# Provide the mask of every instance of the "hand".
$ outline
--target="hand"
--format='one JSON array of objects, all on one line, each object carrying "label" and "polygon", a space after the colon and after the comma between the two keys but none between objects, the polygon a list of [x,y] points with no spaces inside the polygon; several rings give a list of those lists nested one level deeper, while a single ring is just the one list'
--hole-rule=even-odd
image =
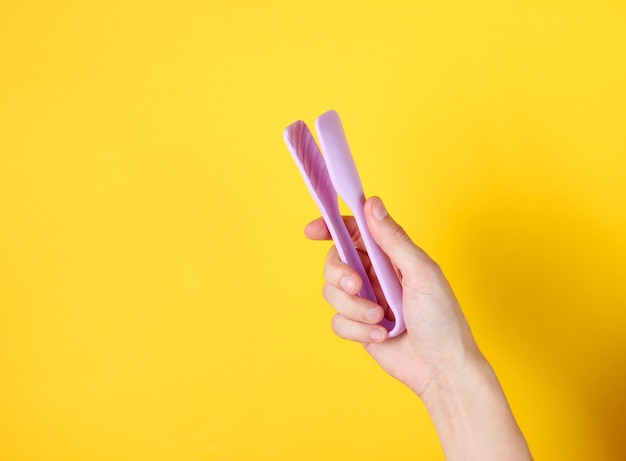
[{"label": "hand", "polygon": [[[369,354],[390,374],[408,386],[421,397],[434,424],[447,460],[478,460],[482,461],[533,460],[527,444],[514,418],[495,374],[479,350],[455,296],[438,265],[422,250],[414,244],[404,231],[388,214],[379,198],[373,197],[366,201],[364,209],[368,227],[373,237],[390,259],[398,272],[403,290],[402,308],[406,325],[406,332],[389,340],[386,330],[378,324],[384,315],[390,315],[383,306],[357,296],[362,283],[356,272],[340,261],[335,246],[330,249],[324,268],[324,298],[338,311],[332,321],[332,329],[342,338],[361,342]],[[331,237],[322,219],[310,223],[304,231],[308,237],[315,240],[326,240]],[[364,248],[354,218],[346,217],[345,222],[357,248]],[[362,260],[377,293],[381,290],[372,278],[371,265],[365,253],[361,252]]]},{"label": "hand", "polygon": [[[324,268],[325,284],[323,290],[324,298],[338,311],[332,320],[333,331],[340,337],[362,343],[369,354],[381,365],[383,369],[421,395],[435,377],[442,373],[459,373],[469,356],[480,357],[480,353],[457,301],[439,266],[422,250],[414,244],[405,232],[388,214],[379,198],[373,197],[366,201],[364,209],[368,226],[373,237],[390,259],[398,272],[403,290],[403,311],[407,329],[405,333],[395,338],[388,339],[386,330],[378,324],[384,315],[389,315],[384,307],[356,295],[360,290],[362,282],[356,271],[341,262],[334,246],[329,251]],[[321,218],[308,224],[305,230],[307,237],[314,240],[329,240],[330,234]],[[345,222],[357,248],[364,248],[353,217],[345,217]],[[366,269],[371,273],[371,266],[365,253],[361,252]],[[374,279],[375,291],[380,292],[377,283]]]}]

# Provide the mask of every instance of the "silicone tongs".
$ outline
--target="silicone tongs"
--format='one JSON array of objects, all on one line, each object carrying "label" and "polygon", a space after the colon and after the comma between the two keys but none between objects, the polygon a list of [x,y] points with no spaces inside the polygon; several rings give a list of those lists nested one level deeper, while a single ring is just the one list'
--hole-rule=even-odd
[{"label": "silicone tongs", "polygon": [[387,329],[389,337],[397,336],[405,330],[402,308],[402,289],[395,271],[387,257],[371,236],[365,220],[364,209],[365,197],[359,176],[348,145],[340,119],[337,113],[331,110],[316,118],[315,125],[323,156],[306,124],[302,121],[297,121],[285,128],[283,138],[299,170],[310,193],[318,207],[327,226],[342,261],[354,269],[362,279],[362,288],[358,295],[379,304],[384,300],[378,300],[356,249],[339,211],[337,195],[341,197],[353,214],[386,303],[393,313],[394,321],[385,318],[379,323]]}]

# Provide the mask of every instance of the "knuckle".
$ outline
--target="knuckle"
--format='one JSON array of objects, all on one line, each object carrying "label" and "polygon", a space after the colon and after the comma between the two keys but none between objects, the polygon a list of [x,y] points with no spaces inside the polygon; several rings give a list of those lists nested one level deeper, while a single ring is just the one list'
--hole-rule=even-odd
[{"label": "knuckle", "polygon": [[328,283],[332,283],[334,280],[335,275],[336,271],[336,267],[332,262],[328,261],[324,266],[323,273],[324,280]]},{"label": "knuckle", "polygon": [[322,294],[323,298],[326,302],[330,303],[331,294],[332,288],[328,283],[324,283],[323,287],[322,288]]},{"label": "knuckle", "polygon": [[338,253],[335,245],[332,245],[327,252],[326,259],[328,261],[334,260],[337,259],[338,255]]},{"label": "knuckle", "polygon": [[351,323],[347,318],[340,314],[335,314],[331,319],[331,328],[334,333],[339,337],[346,340],[351,341],[358,341],[357,336]]},{"label": "knuckle", "polygon": [[396,223],[395,222],[390,231],[387,237],[393,242],[403,243],[411,240],[408,235],[405,231],[403,227]]},{"label": "knuckle", "polygon": [[327,262],[323,267],[323,276],[324,280],[328,282],[331,274],[331,270],[329,265]]},{"label": "knuckle", "polygon": [[422,263],[423,268],[422,272],[425,278],[427,278],[433,281],[440,280],[443,276],[443,272],[439,264],[429,257],[424,257]]},{"label": "knuckle", "polygon": [[333,246],[333,252],[329,254],[325,262],[323,269],[323,273],[324,279],[328,282],[332,283],[336,282],[337,275],[341,267],[338,263],[338,259],[336,253],[336,251]]},{"label": "knuckle", "polygon": [[337,335],[341,337],[344,337],[341,333],[341,323],[342,319],[340,314],[336,314],[332,316],[331,321],[331,328],[333,332]]},{"label": "knuckle", "polygon": [[407,274],[409,276],[402,279],[410,286],[413,286],[420,291],[429,290],[439,285],[446,280],[441,268],[434,260],[427,258],[416,263],[414,270]]}]

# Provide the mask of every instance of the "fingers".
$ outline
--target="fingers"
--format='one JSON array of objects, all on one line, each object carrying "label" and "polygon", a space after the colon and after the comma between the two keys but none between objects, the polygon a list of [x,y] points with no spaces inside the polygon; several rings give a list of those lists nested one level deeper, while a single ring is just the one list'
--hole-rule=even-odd
[{"label": "fingers", "polygon": [[387,336],[387,330],[378,324],[383,319],[384,311],[381,306],[356,295],[361,288],[361,280],[354,270],[340,261],[336,250],[333,246],[329,252],[324,269],[325,284],[323,290],[323,295],[326,301],[337,310],[337,314],[333,318],[331,326],[334,332],[342,338],[363,343],[379,342],[384,340]]},{"label": "fingers", "polygon": [[[361,279],[355,271],[340,261],[334,246],[329,253],[324,268],[325,287],[323,291],[325,300],[338,311],[332,321],[332,329],[339,337],[363,343],[380,342],[385,340],[388,335],[386,329],[379,324],[385,313],[386,308],[356,295],[362,287]],[[438,266],[426,253],[413,243],[401,226],[396,223],[387,212],[381,200],[375,196],[366,201],[364,209],[368,227],[374,239],[389,257],[401,276],[404,293],[446,295],[450,294],[445,290],[446,282]],[[307,225],[305,229],[305,235],[312,240],[329,240],[331,236],[322,218],[318,218]],[[356,246],[363,248],[360,233],[353,217],[343,217],[344,221]],[[370,279],[382,305],[386,306],[373,273]],[[366,270],[370,269],[369,259],[361,254]]]},{"label": "fingers", "polygon": [[[320,217],[306,225],[304,231],[306,237],[312,240],[330,240],[331,238],[330,234],[324,220]],[[342,216],[343,220],[354,244],[359,248],[363,248],[361,237],[354,217],[350,216]]]},{"label": "fingers", "polygon": [[424,276],[424,270],[428,271],[437,267],[436,263],[421,249],[415,245],[400,225],[394,221],[392,217],[388,214],[380,198],[376,197],[371,197],[366,202],[364,209],[369,230],[373,237],[383,250],[389,257],[394,265],[400,270],[404,278],[408,275]]},{"label": "fingers", "polygon": [[336,309],[339,314],[347,318],[361,323],[376,324],[382,320],[383,314],[383,308],[368,300],[347,293],[338,288],[327,283],[324,286],[323,293],[324,299]]},{"label": "fingers", "polygon": [[322,217],[320,217],[309,223],[305,226],[304,232],[306,237],[312,240],[329,240],[331,237],[327,227]]},{"label": "fingers", "polygon": [[387,330],[381,326],[374,326],[358,322],[345,317],[340,314],[337,314],[332,318],[331,327],[335,334],[344,339],[366,344],[382,342],[387,338]]}]

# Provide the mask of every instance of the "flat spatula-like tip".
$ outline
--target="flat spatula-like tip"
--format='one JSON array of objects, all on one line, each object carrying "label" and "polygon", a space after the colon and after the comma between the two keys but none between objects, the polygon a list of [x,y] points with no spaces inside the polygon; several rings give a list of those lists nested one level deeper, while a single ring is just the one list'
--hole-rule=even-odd
[{"label": "flat spatula-like tip", "polygon": [[316,130],[319,138],[322,151],[325,156],[329,174],[333,184],[338,193],[350,207],[356,202],[363,199],[363,190],[357,169],[351,153],[341,121],[338,114],[333,110],[329,110],[316,119]]},{"label": "flat spatula-like tip", "polygon": [[325,189],[332,188],[331,178],[329,176],[324,159],[307,125],[302,121],[297,121],[286,127],[283,133],[283,136],[287,145],[291,147],[291,151],[297,161],[304,171],[304,175],[307,177],[314,189],[319,192]]}]

